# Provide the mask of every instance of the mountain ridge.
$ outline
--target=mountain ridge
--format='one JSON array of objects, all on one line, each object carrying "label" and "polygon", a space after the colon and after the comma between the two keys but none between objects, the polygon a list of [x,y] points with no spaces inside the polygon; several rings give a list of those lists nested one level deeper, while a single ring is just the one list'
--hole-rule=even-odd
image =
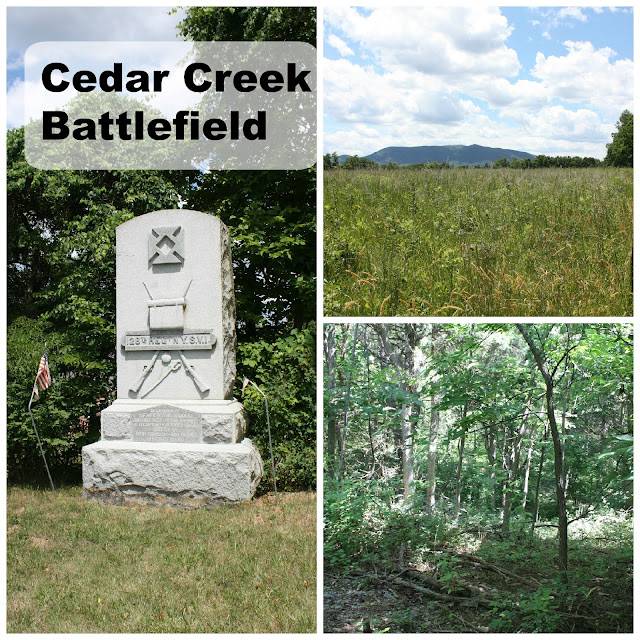
[{"label": "mountain ridge", "polygon": [[[483,165],[487,163],[491,166],[496,159],[505,158],[510,162],[516,159],[534,159],[535,155],[526,152],[509,149],[490,147],[474,144],[470,145],[426,145],[410,147],[394,146],[381,149],[364,157],[380,164],[396,163],[401,166],[411,164],[424,164],[434,162],[442,163],[447,162],[455,166],[462,165]],[[349,156],[341,154],[339,161],[341,165]]]}]

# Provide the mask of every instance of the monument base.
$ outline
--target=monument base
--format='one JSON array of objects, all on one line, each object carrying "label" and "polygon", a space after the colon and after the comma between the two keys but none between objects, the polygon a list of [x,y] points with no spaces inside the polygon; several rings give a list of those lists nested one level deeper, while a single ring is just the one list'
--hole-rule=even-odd
[{"label": "monument base", "polygon": [[224,503],[241,503],[250,501],[262,476],[263,466],[260,455],[248,438],[237,444],[201,444],[138,442],[122,440],[109,441],[103,440],[87,446],[82,449],[83,473],[83,497],[117,505],[150,504],[187,508],[208,507]]}]

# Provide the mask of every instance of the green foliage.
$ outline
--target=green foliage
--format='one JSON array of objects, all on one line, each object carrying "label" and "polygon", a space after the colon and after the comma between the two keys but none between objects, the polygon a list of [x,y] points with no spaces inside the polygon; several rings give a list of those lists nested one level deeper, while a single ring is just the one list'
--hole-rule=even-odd
[{"label": "green foliage", "polygon": [[251,40],[262,41],[297,41],[306,42],[315,46],[316,40],[316,7],[189,7],[184,20],[178,26],[180,34],[188,39],[199,41],[215,41],[219,40],[240,41]]},{"label": "green foliage", "polygon": [[545,587],[529,593],[521,593],[516,596],[507,596],[496,604],[491,610],[495,617],[489,625],[492,630],[501,632],[524,633],[551,633],[563,630],[559,626],[562,621],[561,609],[562,601],[552,594],[553,588]]},{"label": "green foliage", "polygon": [[330,568],[345,568],[361,561],[365,562],[370,558],[376,559],[375,549],[370,549],[371,541],[364,520],[364,516],[369,504],[368,496],[360,491],[361,487],[358,482],[346,480],[334,486],[325,486],[323,511],[324,515],[324,551],[323,555],[326,565]]},{"label": "green foliage", "polygon": [[397,501],[394,488],[384,481],[375,481],[346,478],[340,481],[327,481],[325,475],[324,504],[324,559],[328,569],[343,569],[371,566],[384,567],[394,566],[406,551],[407,558],[420,553],[421,549],[435,543],[445,543],[451,539],[452,531],[442,514],[429,514],[415,501]]},{"label": "green foliage", "polygon": [[336,152],[330,153],[323,155],[323,166],[324,170],[328,170],[337,169],[340,167],[338,156]]},{"label": "green foliage", "polygon": [[198,176],[193,189],[186,195],[189,208],[210,212],[222,219],[229,228],[232,237],[239,341],[266,339],[270,342],[274,332],[287,334],[291,328],[301,329],[315,318],[315,168],[298,171],[243,171],[213,172]]},{"label": "green foliage", "polygon": [[377,168],[378,164],[374,161],[367,158],[361,157],[355,155],[347,158],[343,164],[341,168],[346,170],[363,169],[368,169]]},{"label": "green foliage", "polygon": [[607,165],[619,167],[633,167],[633,114],[626,109],[621,115],[618,122],[616,123],[617,131],[612,134],[612,142],[607,145],[607,154],[604,161]]},{"label": "green foliage", "polygon": [[[316,460],[315,395],[316,384],[315,367],[315,324],[311,325],[302,331],[293,329],[290,335],[280,337],[273,341],[261,340],[254,342],[246,342],[238,345],[237,364],[240,379],[244,376],[256,383],[267,397],[272,435],[278,490],[293,491],[315,487]],[[243,401],[248,415],[250,433],[254,443],[259,449],[264,462],[265,472],[261,485],[266,491],[271,489],[273,481],[271,471],[265,408],[262,396],[251,385],[246,388]]]},{"label": "green foliage", "polygon": [[[44,465],[37,445],[37,441],[27,409],[41,355],[44,347],[43,336],[47,326],[41,321],[19,316],[9,325],[7,336],[7,466],[10,479],[32,477],[47,482]],[[60,408],[56,401],[60,396],[60,386],[40,393],[40,400],[34,401],[32,409],[42,444],[51,465],[73,464],[77,455],[76,439],[82,436],[81,430],[73,428],[70,411]],[[57,379],[57,366],[51,365],[52,378]],[[55,341],[50,339],[49,350],[55,349]],[[67,429],[59,428],[62,423]]]}]

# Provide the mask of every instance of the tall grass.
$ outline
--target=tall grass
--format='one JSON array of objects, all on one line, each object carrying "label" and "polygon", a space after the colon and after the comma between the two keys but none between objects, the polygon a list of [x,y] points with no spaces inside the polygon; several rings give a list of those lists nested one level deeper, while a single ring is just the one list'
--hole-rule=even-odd
[{"label": "tall grass", "polygon": [[279,505],[274,507],[273,498],[261,498],[249,504],[208,510],[184,511],[151,507],[119,507],[81,500],[80,489],[62,489],[56,502],[49,493],[12,487],[7,496],[7,633],[268,633],[314,632],[316,628],[316,508],[315,493],[283,494]]},{"label": "tall grass", "polygon": [[325,171],[324,204],[324,290],[326,315],[423,316],[624,316],[632,314],[632,244],[633,196],[632,169],[594,169],[482,170],[478,169],[369,171]]}]

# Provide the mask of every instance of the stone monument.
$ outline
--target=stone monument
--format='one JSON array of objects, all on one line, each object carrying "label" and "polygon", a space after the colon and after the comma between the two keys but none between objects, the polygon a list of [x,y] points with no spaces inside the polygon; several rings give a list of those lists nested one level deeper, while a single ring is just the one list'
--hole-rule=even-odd
[{"label": "stone monument", "polygon": [[229,230],[218,218],[201,212],[185,210],[155,211],[128,221],[116,229],[116,253],[117,398],[101,415],[102,440],[83,448],[83,497],[118,504],[154,503],[175,506],[208,506],[218,503],[249,502],[261,478],[263,468],[260,454],[245,435],[246,423],[242,405],[232,397],[236,375],[235,352],[235,302]]}]

